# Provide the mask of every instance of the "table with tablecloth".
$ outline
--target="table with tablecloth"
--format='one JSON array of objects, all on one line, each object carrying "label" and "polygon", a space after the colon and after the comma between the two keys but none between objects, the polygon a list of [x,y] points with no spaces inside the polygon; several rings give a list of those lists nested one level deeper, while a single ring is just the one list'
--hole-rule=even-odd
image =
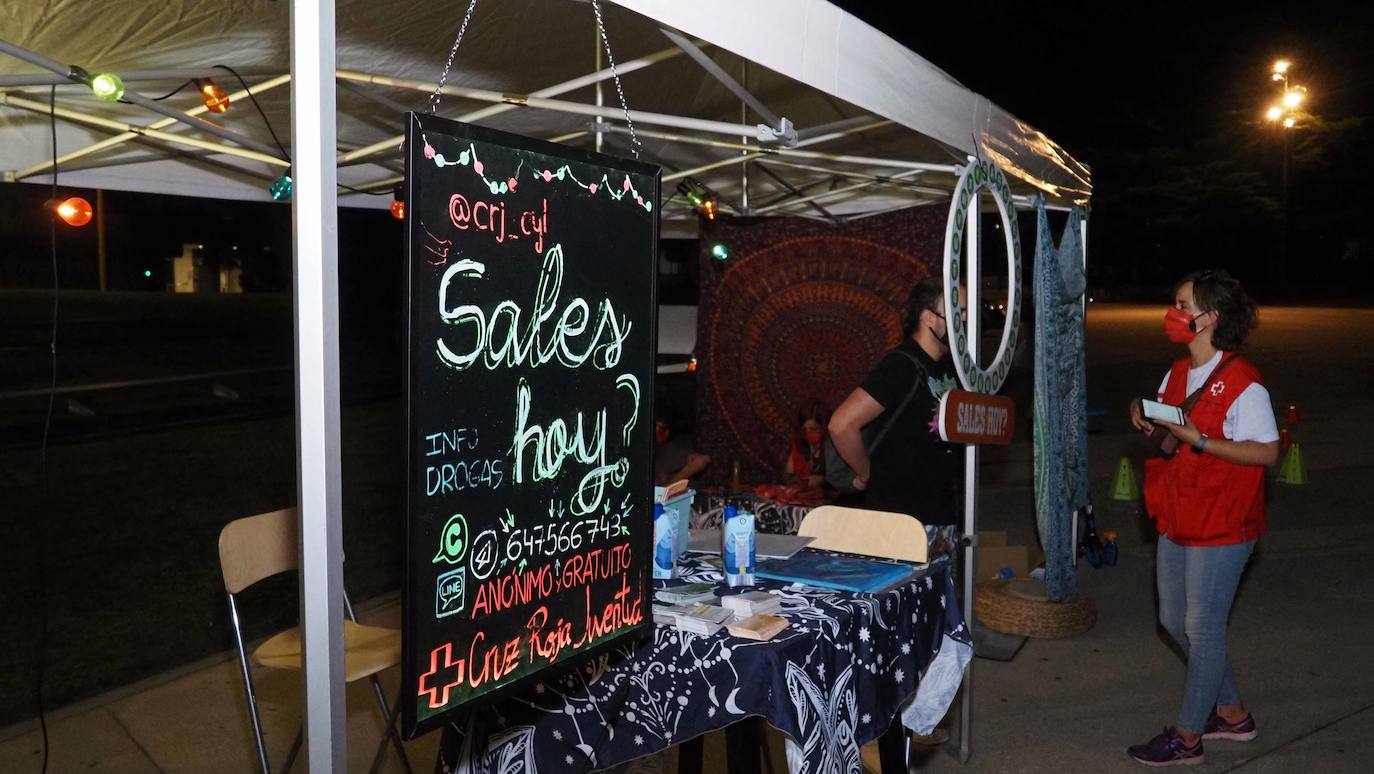
[{"label": "table with tablecloth", "polygon": [[[720,529],[725,506],[731,503],[743,504],[754,512],[757,532],[767,534],[797,534],[801,524],[807,513],[821,503],[809,504],[782,502],[751,491],[732,492],[702,491],[694,496],[691,508],[691,530]],[[958,550],[960,530],[954,525],[925,525],[928,544],[928,558],[932,560],[946,556],[951,556]]]},{"label": "table with tablecloth", "polygon": [[[733,637],[724,629],[708,637],[656,625],[652,637],[615,647],[575,670],[553,677],[520,695],[505,698],[444,728],[438,770],[476,774],[523,771],[573,774],[606,768],[659,751],[751,716],[760,716],[788,738],[788,762],[795,773],[861,772],[859,748],[883,733],[900,712],[905,725],[926,734],[944,713],[957,690],[972,647],[950,577],[948,560],[918,567],[914,575],[881,593],[853,593],[761,580],[756,587],[779,595],[790,626],[772,640],[760,642]],[[705,557],[692,554],[683,563],[681,581],[655,581],[656,588],[683,582],[719,582],[722,574]]]}]

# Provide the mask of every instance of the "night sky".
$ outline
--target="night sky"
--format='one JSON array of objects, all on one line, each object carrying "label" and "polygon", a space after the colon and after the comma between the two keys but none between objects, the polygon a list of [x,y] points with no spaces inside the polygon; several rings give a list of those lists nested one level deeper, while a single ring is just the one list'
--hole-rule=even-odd
[{"label": "night sky", "polygon": [[[1266,300],[1326,298],[1370,302],[1374,273],[1374,237],[1371,233],[1369,174],[1374,171],[1374,24],[1359,4],[1085,3],[923,4],[915,17],[904,4],[840,0],[836,4],[878,27],[963,83],[1049,135],[1094,170],[1089,268],[1096,284],[1130,295],[1146,295],[1158,284],[1203,265],[1230,269]],[[1291,60],[1290,82],[1308,87],[1307,114],[1288,135],[1287,252],[1283,251],[1283,133],[1262,116],[1280,92],[1268,73],[1278,58]]]}]

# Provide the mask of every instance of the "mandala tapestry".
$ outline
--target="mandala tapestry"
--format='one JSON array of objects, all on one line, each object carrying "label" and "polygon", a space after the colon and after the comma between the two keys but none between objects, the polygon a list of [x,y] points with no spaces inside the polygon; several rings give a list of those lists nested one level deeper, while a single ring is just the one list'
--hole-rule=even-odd
[{"label": "mandala tapestry", "polygon": [[[695,437],[697,449],[711,456],[713,462],[702,477],[708,484],[728,481],[735,461],[739,462],[743,482],[779,482],[797,410],[808,398],[817,398],[833,409],[856,387],[885,351],[899,344],[904,300],[913,284],[939,269],[948,204],[935,204],[875,216],[839,226],[806,219],[724,218],[701,223],[701,290],[698,320]],[[712,257],[711,247],[723,243],[730,252],[724,263]]]}]

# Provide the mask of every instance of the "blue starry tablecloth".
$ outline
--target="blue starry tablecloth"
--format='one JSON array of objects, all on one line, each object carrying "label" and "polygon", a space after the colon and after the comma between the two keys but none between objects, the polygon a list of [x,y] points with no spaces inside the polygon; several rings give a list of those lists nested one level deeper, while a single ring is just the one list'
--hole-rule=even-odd
[{"label": "blue starry tablecloth", "polygon": [[[519,696],[508,697],[444,729],[437,770],[468,774],[538,772],[569,774],[606,768],[658,751],[750,716],[760,716],[788,737],[788,758],[794,773],[861,772],[859,747],[879,737],[900,712],[907,726],[926,734],[949,706],[972,648],[945,561],[937,561],[888,591],[873,594],[834,591],[761,580],[756,588],[779,595],[789,627],[769,642],[734,638],[724,630],[706,637],[657,625],[651,638],[618,647]],[[695,554],[684,562],[682,581],[720,582],[720,571]],[[654,583],[660,588],[680,581]]]}]

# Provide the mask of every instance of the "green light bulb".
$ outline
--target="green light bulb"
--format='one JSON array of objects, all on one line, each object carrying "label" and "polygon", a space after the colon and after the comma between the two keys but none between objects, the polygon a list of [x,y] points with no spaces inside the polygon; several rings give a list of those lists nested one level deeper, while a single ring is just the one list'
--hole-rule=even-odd
[{"label": "green light bulb", "polygon": [[729,255],[728,248],[722,243],[715,243],[711,249],[711,254],[716,260],[721,261],[728,259]]},{"label": "green light bulb", "polygon": [[152,274],[151,270],[144,269],[146,270],[142,274],[147,278],[151,278]]},{"label": "green light bulb", "polygon": [[124,86],[121,79],[113,73],[101,73],[93,76],[90,80],[89,85],[94,95],[99,99],[109,102],[117,101],[124,95]]},{"label": "green light bulb", "polygon": [[288,175],[283,175],[272,182],[269,187],[269,192],[273,200],[278,201],[290,201],[293,191],[293,183],[292,178]]}]

